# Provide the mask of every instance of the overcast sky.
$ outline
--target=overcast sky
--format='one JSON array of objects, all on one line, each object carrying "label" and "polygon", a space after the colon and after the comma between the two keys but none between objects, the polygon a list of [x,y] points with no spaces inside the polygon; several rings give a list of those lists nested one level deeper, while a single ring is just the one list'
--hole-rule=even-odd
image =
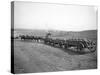
[{"label": "overcast sky", "polygon": [[75,31],[88,30],[97,29],[96,19],[97,15],[96,17],[97,12],[96,14],[97,9],[95,7],[85,6],[71,5],[53,4],[47,3],[49,4],[45,3],[41,3],[25,2],[15,2],[14,9],[14,28],[32,29],[47,29],[47,30],[51,29],[56,30],[54,29],[58,30],[71,31]]}]

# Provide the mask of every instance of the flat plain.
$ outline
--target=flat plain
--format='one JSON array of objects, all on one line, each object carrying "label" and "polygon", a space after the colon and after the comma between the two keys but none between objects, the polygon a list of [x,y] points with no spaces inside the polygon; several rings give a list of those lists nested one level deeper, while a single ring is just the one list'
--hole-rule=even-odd
[{"label": "flat plain", "polygon": [[[34,41],[17,40],[15,38],[14,43],[14,47],[13,52],[14,50],[14,55],[11,56],[14,57],[14,73],[29,73],[46,72],[51,72],[60,71],[77,70],[81,70],[92,69],[96,69],[97,67],[97,49],[95,52],[83,54],[76,53],[67,49],[63,49],[50,46],[43,43],[34,42]],[[97,42],[96,33],[98,31],[86,31],[78,33],[76,32],[66,32],[68,33],[62,32],[58,33],[56,30],[55,34],[54,32],[51,33],[54,33],[53,36],[54,38],[56,35],[56,38],[62,39],[63,37],[68,39],[74,36],[74,37],[78,37],[82,38],[82,37],[84,38],[85,37],[92,40]],[[43,33],[39,33],[43,31],[37,31],[32,32],[34,33],[33,35],[38,34],[39,36],[43,35],[44,37],[45,33],[45,32]],[[25,31],[16,30],[18,31],[17,33],[25,34],[29,34],[31,32],[29,30],[29,32],[25,30]],[[30,34],[31,35],[33,34]]]},{"label": "flat plain", "polygon": [[75,52],[71,52],[67,50],[66,51],[66,52],[58,48],[56,48],[46,45],[39,43],[27,42],[15,40],[14,43],[14,72],[17,73],[27,73],[42,72],[46,72],[61,71],[74,70],[89,69],[93,69],[97,68],[97,56],[96,52],[82,55],[74,53]]}]

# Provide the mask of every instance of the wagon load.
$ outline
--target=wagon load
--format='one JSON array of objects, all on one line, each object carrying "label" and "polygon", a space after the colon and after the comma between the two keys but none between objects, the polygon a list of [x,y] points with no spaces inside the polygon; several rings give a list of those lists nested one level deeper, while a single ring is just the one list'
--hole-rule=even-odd
[{"label": "wagon load", "polygon": [[82,53],[94,52],[96,49],[96,43],[92,41],[87,41],[83,39],[74,39],[64,40],[58,39],[46,38],[44,41],[44,43],[55,47],[59,47],[64,49],[73,51],[77,52]]}]

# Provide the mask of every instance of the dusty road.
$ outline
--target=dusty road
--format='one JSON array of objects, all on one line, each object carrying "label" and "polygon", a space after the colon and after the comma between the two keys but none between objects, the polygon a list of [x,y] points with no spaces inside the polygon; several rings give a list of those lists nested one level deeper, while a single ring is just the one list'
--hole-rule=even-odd
[{"label": "dusty road", "polygon": [[97,68],[97,65],[96,52],[89,54],[87,54],[81,55],[69,52],[65,52],[62,50],[58,48],[53,48],[53,47],[42,44],[29,42],[19,41],[15,41],[14,44],[14,64],[15,70],[14,68],[15,73],[28,73],[41,72],[45,72],[60,71],[73,70],[88,69],[93,69]]}]

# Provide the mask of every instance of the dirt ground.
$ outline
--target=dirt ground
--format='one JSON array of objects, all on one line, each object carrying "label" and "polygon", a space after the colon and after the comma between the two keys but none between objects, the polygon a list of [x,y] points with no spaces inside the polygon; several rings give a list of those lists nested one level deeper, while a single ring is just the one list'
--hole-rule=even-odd
[{"label": "dirt ground", "polygon": [[29,73],[44,72],[62,71],[74,70],[89,69],[96,69],[97,67],[97,52],[85,54],[77,54],[73,52],[71,52],[67,50],[65,51],[59,48],[55,48],[44,44],[32,42],[25,41],[21,41],[15,40],[14,43],[14,73]]}]

